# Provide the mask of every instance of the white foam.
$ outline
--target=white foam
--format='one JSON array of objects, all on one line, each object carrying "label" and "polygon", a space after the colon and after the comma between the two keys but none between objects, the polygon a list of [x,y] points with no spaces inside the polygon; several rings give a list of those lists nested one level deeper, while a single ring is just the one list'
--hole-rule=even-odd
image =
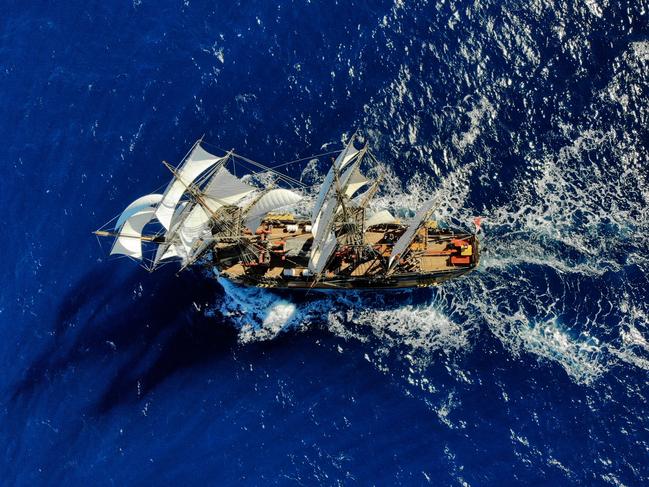
[{"label": "white foam", "polygon": [[[476,349],[477,329],[488,329],[514,358],[537,357],[542,366],[555,364],[577,383],[591,384],[617,364],[649,369],[648,329],[646,294],[633,280],[611,280],[633,265],[648,273],[649,261],[642,243],[649,232],[649,187],[645,154],[634,134],[612,129],[600,112],[604,107],[626,112],[630,107],[645,106],[633,77],[641,75],[648,51],[646,42],[635,42],[614,62],[610,83],[595,95],[593,107],[584,109],[582,126],[568,123],[574,117],[552,120],[553,128],[546,141],[523,128],[512,130],[515,147],[524,161],[511,187],[503,188],[499,182],[501,163],[480,143],[485,135],[494,135],[493,120],[503,104],[503,90],[516,90],[519,77],[548,75],[547,69],[539,69],[539,51],[529,30],[513,22],[510,32],[500,30],[487,20],[485,30],[513,67],[511,77],[493,80],[486,76],[470,74],[476,90],[470,97],[449,96],[452,104],[432,114],[425,110],[440,95],[433,85],[421,83],[423,61],[433,55],[452,62],[451,56],[479,57],[479,48],[468,39],[453,54],[446,45],[421,44],[419,53],[416,42],[409,46],[409,56],[392,65],[393,77],[364,109],[361,125],[372,147],[380,148],[387,174],[383,190],[374,201],[376,209],[390,209],[403,218],[431,197],[443,201],[436,215],[443,219],[455,218],[468,229],[474,216],[484,216],[482,267],[470,276],[449,282],[427,295],[404,293],[402,302],[388,306],[366,294],[342,293],[295,302],[267,291],[226,287],[228,295],[221,307],[241,329],[242,341],[271,339],[291,327],[325,326],[338,337],[363,342],[363,354],[378,369],[395,374],[422,391],[435,392],[435,386],[426,379],[426,370],[440,354],[451,356]],[[379,21],[376,28],[385,32],[389,49],[391,35],[398,30],[403,12],[399,2]],[[482,202],[480,207],[473,206],[472,191],[501,188],[499,203]],[[565,39],[567,53],[581,63],[578,39]],[[406,182],[397,176],[405,165],[415,162],[419,170]],[[317,182],[319,166],[312,162],[303,173],[304,180]],[[449,373],[460,381],[470,381],[470,375],[449,366]],[[538,117],[529,99],[523,99],[525,115]],[[564,139],[558,151],[544,146]],[[589,1],[588,7],[597,11],[604,3]],[[347,74],[356,78],[362,74],[355,69]],[[432,125],[440,134],[424,132]],[[565,28],[561,23],[558,35],[563,37]],[[644,107],[639,120],[648,119]],[[444,406],[432,405],[444,413]]]},{"label": "white foam", "polygon": [[253,288],[242,288],[222,278],[218,278],[220,283],[226,291],[226,295],[218,310],[225,316],[229,317],[240,329],[239,339],[243,342],[269,340],[290,327],[297,307],[292,303],[278,297],[274,294],[263,289]]},{"label": "white foam", "polygon": [[[423,391],[434,392],[434,387],[425,380],[425,368],[429,366],[433,350],[453,355],[472,349],[472,330],[485,324],[516,357],[525,352],[545,361],[558,363],[574,381],[590,385],[618,359],[646,369],[649,360],[634,351],[639,347],[646,347],[646,341],[637,327],[628,326],[621,336],[621,345],[600,342],[593,337],[607,326],[608,314],[579,316],[568,323],[562,322],[566,310],[561,303],[567,292],[580,292],[573,288],[584,280],[602,279],[606,272],[620,270],[623,264],[608,255],[611,237],[616,245],[625,245],[630,237],[622,234],[610,236],[598,235],[596,227],[588,236],[579,235],[574,223],[576,208],[570,197],[577,197],[587,213],[586,228],[599,225],[601,221],[622,218],[596,211],[589,201],[590,193],[578,187],[574,178],[584,175],[584,168],[576,172],[569,170],[571,159],[605,141],[606,137],[588,132],[562,151],[558,163],[544,160],[536,176],[520,186],[512,204],[494,208],[486,213],[483,245],[490,247],[483,257],[482,268],[470,277],[446,283],[424,303],[412,303],[411,294],[404,294],[403,305],[387,307],[379,300],[360,293],[343,293],[326,296],[298,305],[265,290],[240,288],[223,281],[228,296],[220,308],[240,326],[242,341],[267,340],[294,326],[308,327],[314,322],[327,326],[331,332],[346,339],[362,341],[371,349],[368,359],[379,369],[387,371],[388,357],[404,357],[410,365],[403,378]],[[435,189],[426,178],[413,177],[403,195],[396,190],[397,178],[387,179],[393,190],[377,197],[377,206],[391,208],[417,208],[422,194],[432,194],[445,201],[438,213],[442,215],[458,215],[470,222],[469,187],[472,173],[480,168],[476,163],[451,171]],[[544,281],[527,273],[531,265],[558,277],[562,290],[551,289]],[[616,308],[615,297],[604,292],[599,308]],[[582,260],[574,262],[573,252]]]},{"label": "white foam", "polygon": [[452,135],[452,141],[455,146],[459,148],[461,152],[465,151],[471,144],[472,146],[481,133],[484,127],[489,121],[495,117],[495,110],[486,97],[481,97],[478,101],[466,114],[470,121],[470,126],[468,130],[460,135],[456,134]]}]

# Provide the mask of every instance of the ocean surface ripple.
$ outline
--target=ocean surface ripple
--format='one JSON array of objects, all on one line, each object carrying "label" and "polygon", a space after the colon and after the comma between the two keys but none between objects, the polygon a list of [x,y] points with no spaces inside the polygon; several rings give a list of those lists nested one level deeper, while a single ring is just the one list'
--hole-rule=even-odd
[{"label": "ocean surface ripple", "polygon": [[[649,5],[647,1],[348,1],[158,2],[135,0],[129,3],[75,1],[51,5],[8,2],[0,19],[0,167],[3,287],[0,302],[0,476],[2,485],[510,485],[647,485],[649,481],[649,252]],[[109,259],[90,233],[139,196],[165,183],[169,175],[159,161],[178,161],[197,137],[273,165],[337,147],[360,127],[388,174],[375,206],[406,214],[431,196],[442,200],[439,218],[470,229],[474,216],[482,216],[482,265],[475,273],[436,288],[392,293],[291,294],[240,288],[202,271],[146,273],[131,262]],[[325,160],[287,167],[292,176],[316,183],[327,168]]]}]

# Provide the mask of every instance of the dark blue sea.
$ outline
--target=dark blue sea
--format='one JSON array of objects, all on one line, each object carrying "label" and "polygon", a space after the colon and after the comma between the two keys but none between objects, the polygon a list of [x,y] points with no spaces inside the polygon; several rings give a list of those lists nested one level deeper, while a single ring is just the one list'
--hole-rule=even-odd
[{"label": "dark blue sea", "polygon": [[[564,485],[640,486],[649,484],[649,6],[647,0],[509,1],[496,0],[284,1],[3,1],[0,21],[0,486],[131,485],[433,485],[437,486]],[[443,202],[436,215],[450,224],[470,228],[475,215],[483,217],[480,270],[438,288],[388,294],[357,293],[297,296],[236,288],[193,269],[178,275],[172,265],[150,274],[127,259],[111,259],[92,233],[132,201],[170,180],[161,160],[178,163],[197,137],[271,165],[335,149],[358,128],[389,172],[375,207],[414,209],[432,194]],[[287,165],[287,175],[318,180],[328,168],[323,159],[317,165]]]}]

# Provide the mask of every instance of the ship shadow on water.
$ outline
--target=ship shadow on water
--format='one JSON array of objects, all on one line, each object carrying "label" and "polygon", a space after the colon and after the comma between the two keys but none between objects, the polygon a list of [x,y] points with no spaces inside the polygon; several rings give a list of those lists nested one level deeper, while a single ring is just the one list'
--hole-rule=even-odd
[{"label": "ship shadow on water", "polygon": [[[229,358],[242,346],[239,341],[240,331],[230,317],[221,315],[218,304],[227,300],[225,288],[215,279],[202,276],[199,271],[187,271],[175,276],[175,268],[163,269],[152,275],[130,267],[120,267],[108,276],[103,267],[97,267],[82,277],[62,295],[52,321],[43,332],[51,335],[10,392],[13,405],[18,408],[27,404],[34,395],[43,393],[47,387],[57,387],[63,378],[71,390],[77,389],[76,380],[82,386],[92,381],[87,389],[94,391],[86,402],[86,408],[90,414],[103,414],[123,404],[136,403],[177,372]],[[357,291],[337,302],[338,306],[358,306],[358,299],[367,305],[399,306],[405,300],[417,302],[426,291],[414,290],[409,293],[401,292],[382,293]],[[259,306],[258,313],[263,316],[265,309],[254,292],[265,292],[272,303],[286,299],[299,308],[318,300],[332,306],[330,293],[293,293],[262,290],[238,289],[242,294]],[[294,340],[289,328],[274,335],[272,340],[263,340],[243,345],[254,355],[282,347]],[[310,331],[311,338],[327,332],[315,325]]]},{"label": "ship shadow on water", "polygon": [[218,315],[207,316],[204,310],[222,298],[224,291],[215,280],[204,278],[193,272],[185,272],[177,276],[172,272],[162,271],[153,276],[131,268],[126,272],[118,272],[107,277],[104,269],[95,269],[79,280],[62,298],[49,331],[52,337],[42,351],[37,355],[13,389],[12,401],[16,406],[28,402],[30,397],[70,372],[81,381],[87,378],[79,376],[87,368],[94,371],[99,366],[102,370],[91,387],[98,392],[89,405],[90,411],[100,415],[121,404],[140,399],[177,371],[202,365],[227,356],[237,347],[237,330],[220,320]]}]

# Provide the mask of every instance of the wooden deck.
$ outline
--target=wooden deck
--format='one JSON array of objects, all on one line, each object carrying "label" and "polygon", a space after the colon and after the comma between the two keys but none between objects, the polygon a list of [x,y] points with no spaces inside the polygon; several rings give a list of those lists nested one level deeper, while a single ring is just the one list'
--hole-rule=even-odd
[{"label": "wooden deck", "polygon": [[[250,262],[244,264],[231,254],[233,248],[230,244],[230,264],[219,268],[226,278],[265,282],[314,281],[307,269],[312,237],[309,222],[293,220],[289,222],[265,222],[255,234],[248,234],[249,241],[259,248],[267,248],[270,261]],[[437,230],[435,225],[425,226],[418,232],[404,257],[388,275],[424,275],[473,269],[478,263],[477,242],[474,235],[446,230]],[[341,246],[330,262],[326,271],[320,280],[356,280],[362,278],[376,279],[386,275],[387,263],[394,244],[403,232],[406,226],[389,225],[382,228],[374,227],[365,233],[364,242],[374,250],[360,262],[355,262],[351,249]],[[215,246],[218,263],[219,255],[228,248],[223,244]]]}]

